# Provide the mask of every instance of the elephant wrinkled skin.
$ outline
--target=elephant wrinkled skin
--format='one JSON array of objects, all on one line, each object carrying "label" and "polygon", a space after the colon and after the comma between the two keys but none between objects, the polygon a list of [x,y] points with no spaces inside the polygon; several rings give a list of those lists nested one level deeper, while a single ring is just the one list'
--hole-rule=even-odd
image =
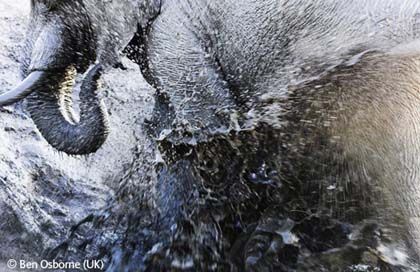
[{"label": "elephant wrinkled skin", "polygon": [[[317,207],[332,208],[335,215],[360,218],[364,212],[347,213],[346,206],[339,203],[348,197],[372,208],[386,220],[385,210],[397,214],[416,259],[420,254],[420,60],[420,3],[416,0],[290,0],[198,0],[133,0],[111,1],[87,0],[64,1],[54,0],[32,0],[32,13],[24,54],[22,73],[26,78],[20,86],[0,97],[0,105],[10,104],[26,97],[28,111],[44,138],[59,151],[76,155],[88,154],[97,151],[105,140],[108,132],[107,112],[98,95],[98,82],[102,70],[119,64],[119,54],[123,51],[140,66],[143,76],[156,90],[154,114],[145,127],[157,144],[155,170],[158,177],[152,193],[155,214],[153,228],[156,235],[126,256],[142,255],[132,265],[146,270],[185,269],[222,270],[235,265],[227,259],[235,259],[237,267],[252,271],[260,265],[269,270],[284,270],[298,261],[279,253],[305,251],[295,240],[305,241],[303,235],[292,239],[300,227],[292,227],[289,203],[294,196],[301,195],[309,212],[317,213]],[[80,118],[76,117],[71,106],[72,88],[76,73],[85,73],[80,94]],[[256,261],[262,258],[255,250],[269,240],[276,260],[262,264]],[[272,225],[272,217],[281,218],[281,238],[264,237]],[[241,245],[241,233],[246,233],[254,229],[247,243]],[[123,265],[114,260],[109,269],[121,270]],[[327,251],[330,247],[312,247],[304,243],[306,249]],[[329,196],[328,192],[338,187],[345,189]],[[303,220],[302,216],[295,216],[294,221]]]}]

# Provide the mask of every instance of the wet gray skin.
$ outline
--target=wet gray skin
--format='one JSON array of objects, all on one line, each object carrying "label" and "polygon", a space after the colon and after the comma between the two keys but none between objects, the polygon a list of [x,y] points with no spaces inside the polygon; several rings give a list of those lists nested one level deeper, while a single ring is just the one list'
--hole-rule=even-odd
[{"label": "wet gray skin", "polygon": [[[233,181],[245,186],[244,192],[251,190],[246,184],[254,179],[253,171],[268,163],[282,183],[292,184],[330,180],[339,185],[357,184],[362,198],[369,198],[370,188],[380,187],[385,192],[381,196],[401,217],[414,252],[420,254],[420,81],[420,3],[416,0],[401,0],[291,1],[249,0],[237,1],[219,0],[181,1],[177,0],[147,1],[34,1],[25,53],[27,57],[23,67],[23,75],[30,75],[22,85],[0,98],[0,104],[9,104],[27,96],[28,109],[37,127],[48,142],[59,150],[71,154],[88,154],[96,151],[106,139],[107,129],[106,113],[96,93],[101,67],[97,64],[87,72],[82,88],[80,121],[73,116],[70,106],[71,83],[76,72],[84,72],[95,62],[105,67],[118,64],[118,55],[125,47],[129,57],[139,64],[147,81],[156,88],[156,106],[149,128],[159,147],[158,179],[154,199],[160,218],[161,238],[166,240],[197,205],[192,192],[201,186],[226,196],[234,195]],[[208,227],[199,229],[215,241],[195,241],[218,251],[217,243],[223,235],[217,227],[221,220],[230,216],[227,212],[218,218],[198,216]],[[185,258],[182,267],[196,266],[200,260]],[[173,260],[168,264],[179,268],[180,263]],[[178,235],[173,240],[186,238]]]},{"label": "wet gray skin", "polygon": [[[88,154],[96,151],[104,142],[108,133],[107,115],[105,107],[97,95],[97,83],[103,66],[114,66],[119,64],[119,53],[130,40],[137,29],[137,24],[151,15],[146,15],[147,9],[140,12],[140,4],[134,1],[109,1],[103,4],[96,1],[35,1],[31,2],[31,16],[22,59],[22,74],[26,79],[17,87],[13,90],[4,94],[0,98],[0,105],[7,105],[27,97],[27,108],[40,132],[49,143],[58,150],[74,155]],[[77,72],[84,73],[92,64],[96,64],[85,76],[81,94],[80,117],[75,116],[72,109],[72,90]]]}]

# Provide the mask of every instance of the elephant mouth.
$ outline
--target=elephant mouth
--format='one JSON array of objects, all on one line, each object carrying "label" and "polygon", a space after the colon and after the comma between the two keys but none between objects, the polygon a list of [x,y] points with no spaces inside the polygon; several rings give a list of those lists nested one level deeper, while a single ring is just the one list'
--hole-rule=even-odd
[{"label": "elephant mouth", "polygon": [[85,155],[95,152],[102,146],[106,139],[108,134],[108,118],[105,106],[98,94],[98,87],[102,69],[101,64],[97,64],[89,68],[85,75],[80,88],[79,96],[80,100],[79,106],[80,112],[78,117],[73,110],[73,89],[77,72],[73,66],[69,66],[63,69],[57,69],[31,72],[17,87],[10,91],[0,95],[0,106],[4,106],[12,104],[26,98],[26,107],[39,131],[49,144],[58,150],[73,155]]},{"label": "elephant mouth", "polygon": [[[33,27],[27,35],[27,39],[24,45],[25,55],[22,71],[28,75],[16,88],[0,95],[0,106],[7,106],[24,99],[26,108],[39,131],[46,141],[57,150],[73,155],[86,155],[97,151],[104,143],[109,133],[108,124],[108,114],[102,99],[99,94],[99,81],[103,70],[100,64],[92,64],[96,58],[97,36],[94,32],[88,16],[81,15],[69,18],[64,4],[62,8],[51,10],[42,3],[37,1],[33,7],[31,16]],[[73,95],[77,74],[84,71],[84,76],[80,86],[78,115],[73,109]]]},{"label": "elephant mouth", "polygon": [[[97,151],[104,143],[108,134],[108,116],[104,103],[99,96],[98,87],[102,71],[101,64],[90,65],[96,56],[94,48],[95,39],[85,22],[79,22],[78,29],[71,28],[65,23],[66,17],[56,15],[45,18],[46,22],[38,28],[30,35],[25,48],[29,62],[23,64],[23,71],[29,71],[27,76],[17,87],[10,91],[0,95],[0,106],[10,105],[24,99],[26,100],[26,108],[39,131],[48,143],[56,149],[71,155],[86,155]],[[79,115],[75,114],[73,107],[73,90],[77,73],[86,70],[80,89]],[[87,29],[87,31],[80,31],[80,29]]]}]

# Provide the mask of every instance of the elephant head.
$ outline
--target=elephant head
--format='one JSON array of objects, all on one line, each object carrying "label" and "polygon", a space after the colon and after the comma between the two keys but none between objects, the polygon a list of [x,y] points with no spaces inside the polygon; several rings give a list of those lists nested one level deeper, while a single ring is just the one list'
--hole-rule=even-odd
[{"label": "elephant head", "polygon": [[[108,132],[107,112],[103,103],[97,94],[98,82],[103,67],[114,66],[119,59],[119,53],[135,34],[139,26],[147,21],[157,6],[154,0],[130,0],[114,1],[92,0],[31,0],[31,16],[23,53],[21,70],[25,79],[14,89],[0,96],[0,106],[5,106],[26,98],[28,110],[36,126],[48,143],[58,150],[68,154],[79,155],[92,153],[99,149],[107,138]],[[77,73],[86,73],[81,85],[80,100],[80,118],[75,117],[72,107],[72,99],[73,87]]]}]

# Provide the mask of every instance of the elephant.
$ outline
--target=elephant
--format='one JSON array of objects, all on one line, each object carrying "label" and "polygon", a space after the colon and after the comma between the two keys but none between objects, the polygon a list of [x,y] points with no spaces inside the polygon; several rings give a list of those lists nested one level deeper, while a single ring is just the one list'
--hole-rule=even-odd
[{"label": "elephant", "polygon": [[[419,94],[420,78],[420,3],[416,0],[292,0],[197,0],[124,0],[118,1],[80,0],[69,1],[51,0],[32,0],[29,27],[22,64],[23,82],[14,89],[0,96],[1,107],[25,99],[27,108],[35,124],[48,143],[58,150],[73,155],[85,155],[96,152],[105,141],[108,133],[107,112],[98,94],[98,83],[103,69],[119,65],[121,52],[138,64],[145,79],[156,91],[154,113],[145,127],[157,144],[156,183],[154,199],[159,215],[158,231],[162,240],[172,241],[172,245],[158,244],[164,249],[161,257],[155,248],[145,254],[151,267],[162,267],[214,269],[225,249],[220,248],[227,231],[222,225],[249,224],[264,216],[265,209],[275,206],[282,210],[281,203],[293,190],[307,194],[307,203],[318,203],[329,189],[335,186],[354,188],[348,192],[368,202],[378,202],[376,188],[388,207],[398,210],[415,256],[420,255],[420,140],[419,136],[420,98]],[[71,95],[76,73],[85,73],[81,89],[80,119],[73,114]],[[209,263],[203,261],[197,252],[207,252]],[[244,260],[246,268],[252,270],[252,257]],[[236,241],[227,241],[231,248]],[[173,244],[183,249],[174,249]]]}]

